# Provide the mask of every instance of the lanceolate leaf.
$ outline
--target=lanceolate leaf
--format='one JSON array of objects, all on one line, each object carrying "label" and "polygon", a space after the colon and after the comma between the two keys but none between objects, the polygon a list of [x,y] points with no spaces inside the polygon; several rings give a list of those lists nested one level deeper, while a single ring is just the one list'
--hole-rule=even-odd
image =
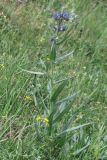
[{"label": "lanceolate leaf", "polygon": [[65,60],[67,58],[69,58],[67,57],[73,55],[74,51],[73,51],[69,53],[56,59],[55,63],[59,63],[61,61]]},{"label": "lanceolate leaf", "polygon": [[85,150],[86,150],[87,146],[88,148],[90,144],[89,142],[87,145],[79,149],[72,154],[75,156],[79,154]]},{"label": "lanceolate leaf", "polygon": [[65,78],[57,81],[54,81],[54,84],[57,84],[62,82],[65,81],[72,79],[74,78],[72,77],[67,77],[69,78]]},{"label": "lanceolate leaf", "polygon": [[59,45],[66,41],[69,36],[69,34],[71,30],[71,28],[65,33],[67,34],[63,37],[65,38],[62,38],[58,43],[57,41],[57,45]]},{"label": "lanceolate leaf", "polygon": [[[65,107],[62,112],[59,112],[59,113],[55,119],[54,119],[53,123],[60,121],[64,115],[68,113],[71,108],[72,104],[74,101],[74,100],[77,96],[77,94],[75,94],[66,98],[61,102],[65,103],[63,102],[70,100],[72,102],[67,106],[65,104]],[[72,99],[70,99],[70,98],[71,98]]]},{"label": "lanceolate leaf", "polygon": [[65,80],[64,82],[60,84],[56,90],[54,92],[51,98],[52,103],[53,102],[57,102],[56,101],[59,95],[62,91],[67,83]]},{"label": "lanceolate leaf", "polygon": [[56,103],[57,105],[61,105],[59,104],[69,101],[73,101],[77,96],[79,92],[77,93],[76,93],[61,100]]},{"label": "lanceolate leaf", "polygon": [[53,61],[55,61],[56,57],[56,43],[54,41],[52,44],[51,50],[50,59]]},{"label": "lanceolate leaf", "polygon": [[69,133],[73,131],[84,127],[90,125],[94,123],[92,122],[84,124],[74,127],[70,128],[65,130],[56,136],[63,136],[65,134]]},{"label": "lanceolate leaf", "polygon": [[22,69],[24,71],[31,74],[42,76],[42,75],[46,75],[46,73],[40,72],[31,71]]}]

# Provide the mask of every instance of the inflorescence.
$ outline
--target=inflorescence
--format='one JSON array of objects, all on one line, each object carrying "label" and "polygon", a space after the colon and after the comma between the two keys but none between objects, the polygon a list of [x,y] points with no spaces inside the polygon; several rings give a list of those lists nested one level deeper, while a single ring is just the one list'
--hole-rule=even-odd
[{"label": "inflorescence", "polygon": [[68,12],[61,12],[63,13],[59,12],[57,14],[56,12],[53,16],[53,18],[57,21],[57,25],[54,26],[55,31],[59,32],[63,32],[67,30],[67,25],[63,24],[63,21],[67,21],[72,20],[75,18],[75,14],[74,13],[70,15]]}]

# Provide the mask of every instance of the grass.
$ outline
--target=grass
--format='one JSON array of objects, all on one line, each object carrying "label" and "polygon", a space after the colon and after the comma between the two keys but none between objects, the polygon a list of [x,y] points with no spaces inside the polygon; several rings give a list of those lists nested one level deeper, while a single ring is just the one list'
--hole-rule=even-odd
[{"label": "grass", "polygon": [[[18,5],[15,1],[1,0],[0,5],[0,160],[43,160],[57,160],[107,160],[107,122],[106,118],[107,110],[107,58],[106,54],[107,46],[106,39],[107,41],[107,5],[106,1],[87,0],[57,1],[51,1],[47,0],[41,1],[30,1],[25,4]],[[58,81],[68,77],[71,77],[66,86],[63,83],[58,90],[59,84],[53,85],[53,89],[51,87],[49,79],[45,77],[41,78],[37,78],[37,85],[35,89],[35,80],[33,75],[23,71],[22,69],[33,71],[45,72],[48,61],[48,56],[51,52],[50,48],[51,48],[50,40],[53,34],[51,28],[55,25],[51,15],[56,11],[62,11],[60,10],[74,11],[78,16],[76,21],[77,25],[75,27],[72,23],[68,23],[70,30],[66,40],[58,47],[58,57],[62,56],[73,51],[73,54],[57,65],[54,66],[53,74],[51,73],[52,69],[48,68],[48,73],[54,81]],[[66,107],[62,104],[58,109],[56,106],[56,113],[54,110],[57,100],[59,101],[65,97],[73,95],[78,93],[73,102]],[[34,102],[37,97],[38,103]],[[64,34],[59,37],[59,38],[63,38]],[[51,124],[52,118],[54,118],[52,125]],[[58,113],[63,113],[59,116],[58,118]]]}]

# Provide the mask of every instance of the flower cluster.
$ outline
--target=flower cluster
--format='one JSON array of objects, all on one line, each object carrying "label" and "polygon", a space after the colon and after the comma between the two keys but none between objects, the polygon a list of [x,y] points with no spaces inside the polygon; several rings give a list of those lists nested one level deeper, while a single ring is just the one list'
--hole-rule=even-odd
[{"label": "flower cluster", "polygon": [[30,101],[28,102],[32,101],[32,100],[31,96],[27,96],[27,94],[24,98],[25,101]]},{"label": "flower cluster", "polygon": [[48,118],[43,117],[41,116],[37,116],[36,121],[38,122],[42,122],[46,124],[47,126],[49,123],[49,122]]},{"label": "flower cluster", "polygon": [[68,12],[64,12],[62,13],[55,13],[54,15],[54,19],[60,21],[58,20],[62,20],[69,21],[70,19],[70,14]]},{"label": "flower cluster", "polygon": [[66,21],[73,20],[74,19],[76,15],[73,13],[71,15],[67,12],[64,12],[60,13],[62,12],[58,12],[54,14],[53,17],[56,21],[57,23],[58,24],[54,26],[55,31],[59,32],[63,32],[67,30],[67,26],[65,24],[61,24],[64,22],[62,21]]},{"label": "flower cluster", "polygon": [[67,26],[65,25],[60,25],[62,26],[55,25],[54,28],[56,31],[61,32],[66,31],[67,30]]}]

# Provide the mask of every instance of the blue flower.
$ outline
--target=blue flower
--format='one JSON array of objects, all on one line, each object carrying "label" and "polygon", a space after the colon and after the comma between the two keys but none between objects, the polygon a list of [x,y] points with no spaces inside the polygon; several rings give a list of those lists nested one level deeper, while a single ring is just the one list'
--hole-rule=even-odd
[{"label": "blue flower", "polygon": [[60,20],[62,18],[62,14],[60,13],[55,13],[53,16],[55,20]]},{"label": "blue flower", "polygon": [[70,14],[67,12],[63,12],[62,14],[62,18],[67,21],[69,21],[70,17]]},{"label": "blue flower", "polygon": [[67,30],[67,26],[65,25],[60,26],[56,25],[54,27],[55,31],[62,32],[66,31]]}]

